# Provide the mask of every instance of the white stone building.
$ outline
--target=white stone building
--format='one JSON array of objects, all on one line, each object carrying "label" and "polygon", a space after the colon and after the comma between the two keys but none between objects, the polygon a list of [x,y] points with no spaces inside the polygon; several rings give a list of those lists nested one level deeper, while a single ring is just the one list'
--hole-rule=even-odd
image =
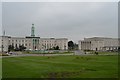
[{"label": "white stone building", "polygon": [[98,37],[95,37],[91,38],[84,38],[84,40],[82,40],[78,41],[80,51],[81,50],[100,50],[104,51],[109,50],[117,50],[120,45],[119,42],[120,44],[120,40],[117,38],[112,38]]},{"label": "white stone building", "polygon": [[59,39],[52,38],[45,38],[35,37],[34,31],[35,33],[34,28],[35,30],[34,25],[33,23],[32,25],[31,32],[31,36],[22,37],[18,37],[4,36],[6,35],[0,36],[0,52],[3,51],[8,51],[8,49],[9,45],[13,45],[15,47],[13,48],[18,47],[18,49],[20,45],[21,45],[25,46],[27,50],[47,50],[52,48],[58,46],[60,50],[67,50],[68,48],[68,39],[66,38],[57,38]]},{"label": "white stone building", "polygon": [[59,46],[59,49],[63,50],[67,50],[68,48],[68,39],[66,38],[57,38],[59,39],[51,38],[41,38],[40,41],[41,45],[40,43],[40,49],[50,49],[54,47]]},{"label": "white stone building", "polygon": [[[59,39],[51,38],[47,38],[33,37],[35,38],[31,37],[24,37],[26,38],[22,37],[16,37],[4,36],[0,36],[0,40],[1,46],[0,44],[1,48],[0,46],[0,51],[8,51],[8,47],[9,45],[13,45],[15,47],[13,48],[18,47],[18,49],[20,45],[24,45],[25,46],[27,50],[45,50],[58,46],[60,50],[67,50],[68,49],[68,45],[67,42],[68,44],[68,39],[66,38],[57,38]],[[3,49],[2,47],[3,45]]]}]

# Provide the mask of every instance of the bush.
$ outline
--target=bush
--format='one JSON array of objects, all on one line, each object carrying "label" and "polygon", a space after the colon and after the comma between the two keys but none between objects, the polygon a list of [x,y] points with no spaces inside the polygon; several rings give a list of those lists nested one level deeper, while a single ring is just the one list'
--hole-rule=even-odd
[{"label": "bush", "polygon": [[0,53],[0,56],[2,56],[2,53]]},{"label": "bush", "polygon": [[95,52],[96,55],[98,55],[98,52]]},{"label": "bush", "polygon": [[2,53],[4,54],[0,54],[3,56],[10,56],[8,54]]},{"label": "bush", "polygon": [[92,51],[94,50],[90,50],[88,49],[89,50],[83,50],[85,51],[89,51],[87,52]]}]

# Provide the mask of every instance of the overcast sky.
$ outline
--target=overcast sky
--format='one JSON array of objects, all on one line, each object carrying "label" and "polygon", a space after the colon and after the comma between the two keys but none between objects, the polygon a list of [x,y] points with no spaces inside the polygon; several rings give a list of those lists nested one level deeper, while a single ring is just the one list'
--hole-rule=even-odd
[{"label": "overcast sky", "polygon": [[2,3],[0,1],[0,37],[2,33]]},{"label": "overcast sky", "polygon": [[3,2],[2,5],[2,22],[3,30],[7,31],[6,32],[6,35],[14,36],[18,36],[22,37],[26,36],[30,36],[30,34],[32,23],[36,24],[35,25],[35,32],[36,36],[40,36],[42,38],[47,38],[45,37],[51,38],[49,37],[60,38],[64,38],[64,37],[74,41],[77,42],[85,37],[92,37],[96,36],[107,37],[118,37],[118,3],[112,2],[88,2]]}]

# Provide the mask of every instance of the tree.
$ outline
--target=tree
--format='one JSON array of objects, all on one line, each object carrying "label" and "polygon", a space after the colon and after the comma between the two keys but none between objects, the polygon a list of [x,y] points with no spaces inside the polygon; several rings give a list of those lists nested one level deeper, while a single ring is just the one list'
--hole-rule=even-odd
[{"label": "tree", "polygon": [[69,50],[73,50],[74,49],[74,45],[73,41],[69,41],[68,44],[68,48]]},{"label": "tree", "polygon": [[15,51],[19,51],[19,49],[16,43],[15,47]]},{"label": "tree", "polygon": [[19,51],[24,51],[26,48],[24,45],[19,45]]},{"label": "tree", "polygon": [[120,45],[118,48],[118,52],[120,52]]},{"label": "tree", "polygon": [[13,51],[22,51],[26,49],[27,48],[23,45],[19,45],[19,48],[16,44],[15,49],[13,45],[9,45],[8,48],[8,52]]},{"label": "tree", "polygon": [[55,46],[57,47],[53,47],[53,50],[60,50],[59,47],[60,46]]},{"label": "tree", "polygon": [[59,50],[59,46],[56,46],[56,50]]},{"label": "tree", "polygon": [[77,50],[78,50],[78,44],[75,43],[74,45],[74,49]]},{"label": "tree", "polygon": [[95,52],[96,55],[98,55],[98,52]]},{"label": "tree", "polygon": [[14,50],[14,46],[13,45],[9,45],[8,48],[8,52],[13,51]]}]

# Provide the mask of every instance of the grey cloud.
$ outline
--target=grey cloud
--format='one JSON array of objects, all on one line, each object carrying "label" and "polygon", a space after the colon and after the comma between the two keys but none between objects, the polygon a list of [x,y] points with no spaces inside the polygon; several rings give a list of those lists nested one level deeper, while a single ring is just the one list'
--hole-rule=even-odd
[{"label": "grey cloud", "polygon": [[0,35],[2,35],[2,3],[0,1]]},{"label": "grey cloud", "polygon": [[86,2],[87,3],[82,2],[76,3],[72,2],[72,3],[67,2],[61,3],[60,2],[56,3],[53,2],[49,3],[44,3],[42,2],[38,3],[30,2],[32,3],[27,3],[23,2],[25,3],[3,3],[3,27],[6,31],[8,35],[17,36],[23,36],[30,35],[30,32],[31,24],[34,23],[36,28],[36,35],[38,35],[41,37],[66,37],[70,39],[70,40],[74,40],[76,42],[81,39],[85,37],[97,36],[116,37],[117,37],[117,27],[118,29],[117,22],[117,3],[102,3],[96,2],[98,3]]}]

